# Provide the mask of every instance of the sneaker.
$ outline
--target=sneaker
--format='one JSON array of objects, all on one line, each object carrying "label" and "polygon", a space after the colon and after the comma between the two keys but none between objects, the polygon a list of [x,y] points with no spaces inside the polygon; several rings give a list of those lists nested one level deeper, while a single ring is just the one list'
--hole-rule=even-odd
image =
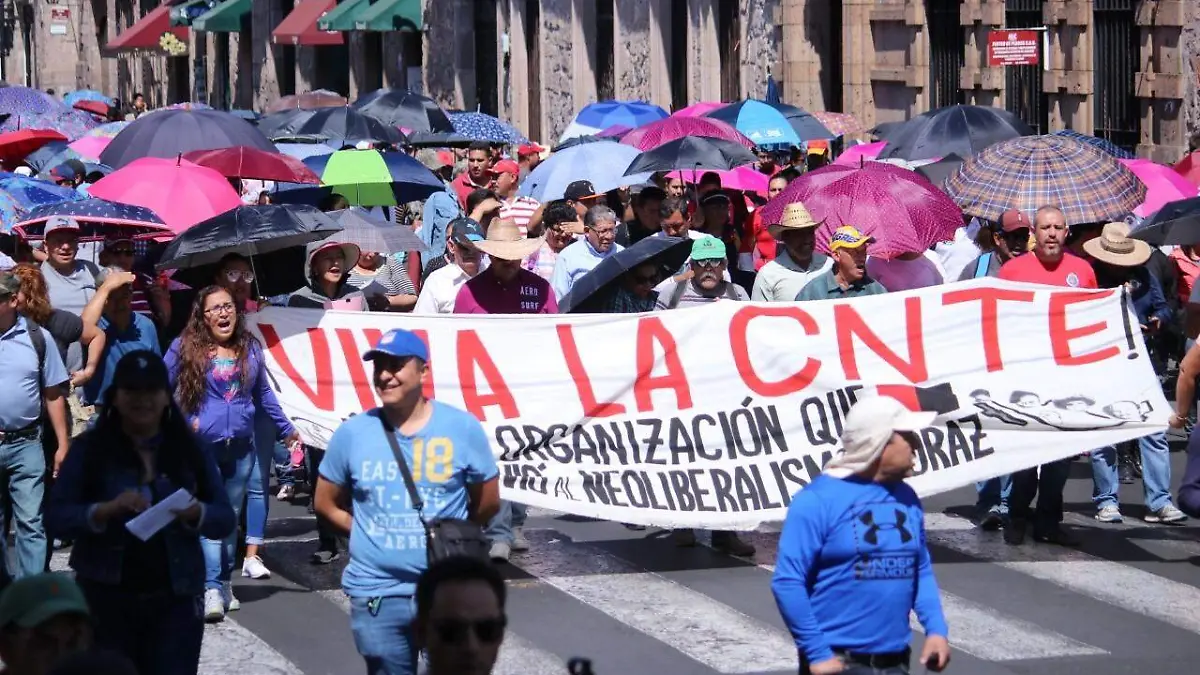
[{"label": "sneaker", "polygon": [[205,591],[204,598],[204,620],[210,623],[223,621],[225,614],[225,606],[221,590],[210,588]]},{"label": "sneaker", "polygon": [[233,595],[231,582],[224,582],[221,590],[221,594],[225,611],[228,612],[236,611],[240,609],[240,601]]},{"label": "sneaker", "polygon": [[522,527],[515,527],[514,532],[513,541],[511,547],[511,551],[521,552],[528,551],[530,547],[529,541],[524,536]]},{"label": "sneaker", "polygon": [[712,544],[714,549],[734,556],[743,557],[752,557],[756,550],[754,546],[743,541],[733,532],[722,532],[718,531],[713,533],[712,538]]},{"label": "sneaker", "polygon": [[1055,525],[1053,527],[1041,530],[1035,528],[1033,534],[1033,539],[1037,542],[1058,545],[1066,547],[1078,547],[1081,543],[1073,534],[1059,526]]},{"label": "sneaker", "polygon": [[1108,523],[1118,523],[1123,521],[1123,517],[1116,505],[1109,504],[1101,507],[1095,515],[1095,519],[1101,522]]},{"label": "sneaker", "polygon": [[677,529],[672,532],[672,537],[677,547],[693,547],[697,545],[696,537],[693,529]]},{"label": "sneaker", "polygon": [[489,552],[489,558],[494,562],[500,563],[508,561],[511,553],[511,548],[509,544],[497,541],[492,543]]},{"label": "sneaker", "polygon": [[294,497],[295,489],[293,485],[282,485],[277,492],[276,495],[277,500],[282,501],[289,501]]},{"label": "sneaker", "polygon": [[1179,523],[1187,520],[1187,516],[1180,510],[1172,504],[1169,503],[1156,511],[1147,513],[1144,517],[1144,521],[1150,523],[1163,523],[1168,524],[1175,523]]},{"label": "sneaker", "polygon": [[1020,545],[1024,543],[1028,526],[1027,522],[1023,519],[1011,519],[1004,529],[1003,538],[1006,544],[1011,545]]},{"label": "sneaker", "polygon": [[1003,526],[1004,520],[1003,516],[998,511],[989,511],[983,515],[979,522],[980,529],[987,531],[994,531],[998,530]]},{"label": "sneaker", "polygon": [[339,559],[341,554],[337,551],[331,551],[322,549],[313,553],[310,558],[310,563],[318,565],[328,565]]},{"label": "sneaker", "polygon": [[265,565],[259,556],[249,556],[244,559],[242,570],[242,576],[254,579],[265,579],[270,578],[271,572]]}]

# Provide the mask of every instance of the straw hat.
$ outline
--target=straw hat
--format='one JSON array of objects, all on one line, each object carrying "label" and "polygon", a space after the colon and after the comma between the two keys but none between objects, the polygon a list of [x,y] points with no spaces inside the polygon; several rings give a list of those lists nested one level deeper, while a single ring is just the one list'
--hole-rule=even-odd
[{"label": "straw hat", "polygon": [[780,223],[769,225],[768,230],[772,237],[779,238],[784,231],[816,228],[820,224],[813,219],[810,213],[802,203],[796,202],[787,205],[783,213]]},{"label": "straw hat", "polygon": [[494,258],[513,261],[523,259],[539,249],[544,241],[544,236],[533,239],[524,238],[514,220],[508,219],[502,219],[494,222],[489,226],[484,240],[475,243],[476,248]]},{"label": "straw hat", "polygon": [[1102,262],[1123,267],[1134,267],[1145,263],[1151,255],[1151,247],[1147,242],[1135,239],[1129,237],[1130,229],[1129,225],[1123,222],[1113,222],[1105,225],[1100,236],[1084,243],[1083,248],[1090,256]]}]

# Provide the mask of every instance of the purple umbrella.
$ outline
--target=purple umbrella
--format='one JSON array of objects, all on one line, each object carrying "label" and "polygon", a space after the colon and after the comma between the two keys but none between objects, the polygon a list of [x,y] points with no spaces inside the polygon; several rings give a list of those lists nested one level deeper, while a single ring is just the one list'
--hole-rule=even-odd
[{"label": "purple umbrella", "polygon": [[62,111],[43,114],[13,114],[0,125],[0,132],[7,132],[28,129],[50,130],[57,131],[72,141],[79,139],[100,124],[93,116],[83,111],[64,109]]},{"label": "purple umbrella", "polygon": [[25,115],[32,114],[42,114],[69,110],[66,106],[52,96],[41,91],[26,87],[14,86],[0,89],[0,113],[19,114]]},{"label": "purple umbrella", "polygon": [[891,258],[903,253],[924,251],[936,243],[950,240],[963,221],[961,211],[950,198],[922,176],[912,171],[882,162],[867,162],[861,168],[832,165],[804,174],[760,210],[763,224],[779,223],[787,204],[801,201],[820,224],[816,237],[818,249],[828,253],[828,245],[835,230],[842,225],[852,225],[876,239],[870,250],[872,256]]},{"label": "purple umbrella", "polygon": [[604,138],[620,139],[629,132],[633,130],[633,128],[625,125],[616,124],[606,128],[596,134],[597,137]]},{"label": "purple umbrella", "polygon": [[730,124],[714,119],[702,117],[670,117],[650,123],[631,131],[620,140],[624,144],[633,146],[643,151],[649,150],[676,139],[688,136],[698,136],[723,139],[737,143],[747,148],[754,148],[754,143]]}]

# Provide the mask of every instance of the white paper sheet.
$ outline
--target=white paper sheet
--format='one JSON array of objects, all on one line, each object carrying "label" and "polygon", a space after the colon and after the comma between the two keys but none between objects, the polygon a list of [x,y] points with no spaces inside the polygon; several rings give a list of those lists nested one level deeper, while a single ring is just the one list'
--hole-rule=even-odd
[{"label": "white paper sheet", "polygon": [[174,510],[180,510],[186,508],[193,500],[192,495],[186,490],[181,488],[126,523],[126,528],[135,536],[141,540],[145,541],[175,520]]}]

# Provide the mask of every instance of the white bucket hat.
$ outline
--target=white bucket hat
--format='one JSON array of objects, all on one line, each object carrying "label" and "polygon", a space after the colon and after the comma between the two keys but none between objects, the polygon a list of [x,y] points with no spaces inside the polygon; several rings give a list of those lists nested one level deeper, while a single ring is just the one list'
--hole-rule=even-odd
[{"label": "white bucket hat", "polygon": [[841,440],[844,450],[827,463],[822,473],[837,478],[845,478],[865,470],[879,458],[894,432],[917,432],[931,425],[937,416],[937,412],[912,412],[895,399],[884,396],[874,396],[858,400],[847,414]]}]

